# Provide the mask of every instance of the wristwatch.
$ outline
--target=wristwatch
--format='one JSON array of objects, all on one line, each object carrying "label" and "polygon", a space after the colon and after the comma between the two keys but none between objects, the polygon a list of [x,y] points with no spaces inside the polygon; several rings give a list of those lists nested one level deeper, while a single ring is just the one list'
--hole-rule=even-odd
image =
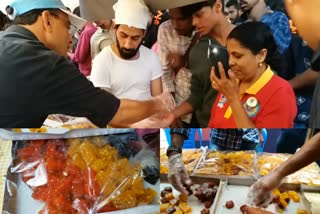
[{"label": "wristwatch", "polygon": [[167,153],[166,152],[168,158],[170,156],[172,152],[180,153],[181,154],[182,153],[182,149],[177,147],[171,146],[169,148],[168,146]]}]

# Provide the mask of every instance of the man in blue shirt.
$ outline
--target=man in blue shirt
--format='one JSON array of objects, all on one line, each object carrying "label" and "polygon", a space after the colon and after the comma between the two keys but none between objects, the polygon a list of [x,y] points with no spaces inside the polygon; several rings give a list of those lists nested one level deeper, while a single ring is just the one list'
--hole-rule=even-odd
[{"label": "man in blue shirt", "polygon": [[259,21],[269,26],[269,27],[273,34],[273,36],[278,47],[280,53],[283,54],[289,46],[291,42],[291,36],[292,38],[290,27],[289,20],[287,16],[283,12],[277,11],[273,11],[269,8],[264,0],[241,0],[240,3],[241,10],[246,14],[249,21]]}]

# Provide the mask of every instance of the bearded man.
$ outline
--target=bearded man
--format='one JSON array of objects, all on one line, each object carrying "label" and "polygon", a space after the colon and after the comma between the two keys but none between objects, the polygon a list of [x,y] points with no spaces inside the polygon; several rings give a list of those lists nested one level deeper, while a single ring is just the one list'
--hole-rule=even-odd
[{"label": "bearded man", "polygon": [[149,10],[143,1],[135,0],[120,0],[114,5],[115,15],[115,24],[116,42],[105,48],[95,57],[92,68],[91,80],[96,87],[99,87],[111,93],[119,98],[123,98],[141,100],[146,100],[153,96],[158,95],[162,93],[162,88],[161,77],[163,73],[161,68],[160,61],[155,53],[154,53],[149,49],[141,45],[146,32],[149,16]]}]

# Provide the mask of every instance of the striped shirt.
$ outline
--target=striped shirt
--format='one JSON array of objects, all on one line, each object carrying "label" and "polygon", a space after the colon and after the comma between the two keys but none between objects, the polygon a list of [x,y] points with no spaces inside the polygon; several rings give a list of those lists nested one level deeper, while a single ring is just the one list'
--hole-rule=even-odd
[{"label": "striped shirt", "polygon": [[[257,144],[260,142],[259,135],[259,130],[257,129],[210,129],[210,137],[212,141],[215,144],[223,147],[230,150],[239,150],[243,142],[244,143],[253,143]],[[172,128],[169,133],[174,133],[182,135],[187,139],[189,138],[190,129],[186,128]]]},{"label": "striped shirt", "polygon": [[[166,91],[175,93],[175,100],[178,107],[181,104],[189,97],[190,93],[190,88],[191,74],[190,70],[184,67],[180,69],[176,76],[174,71],[171,67],[167,59],[168,53],[176,53],[182,56],[185,54],[192,41],[194,33],[190,37],[179,35],[174,29],[172,25],[170,19],[159,26],[158,35],[158,42],[160,50],[159,54],[161,66],[164,74],[163,73],[162,79],[163,91]],[[190,123],[192,114],[181,117],[184,122]]]}]

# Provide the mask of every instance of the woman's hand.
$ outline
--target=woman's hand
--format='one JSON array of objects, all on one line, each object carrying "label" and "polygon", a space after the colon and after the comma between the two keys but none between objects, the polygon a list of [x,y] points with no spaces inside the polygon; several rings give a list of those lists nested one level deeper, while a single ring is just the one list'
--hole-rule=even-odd
[{"label": "woman's hand", "polygon": [[213,88],[217,90],[224,95],[227,99],[229,103],[233,102],[235,100],[240,100],[239,95],[239,88],[237,80],[235,76],[231,70],[228,71],[229,78],[226,77],[225,71],[221,62],[219,62],[218,65],[221,78],[219,79],[215,74],[215,69],[213,65],[212,67],[210,77],[212,85]]}]

